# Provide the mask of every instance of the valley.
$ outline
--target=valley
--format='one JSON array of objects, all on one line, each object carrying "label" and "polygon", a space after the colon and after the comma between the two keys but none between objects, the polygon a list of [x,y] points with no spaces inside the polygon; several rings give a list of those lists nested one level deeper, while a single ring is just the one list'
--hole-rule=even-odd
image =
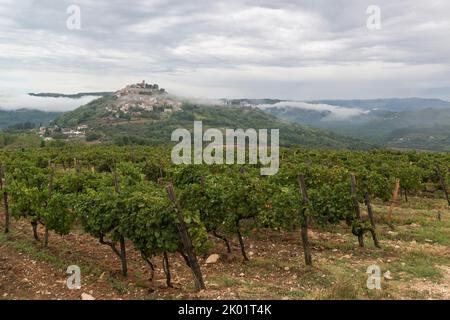
[{"label": "valley", "polygon": [[206,126],[254,128],[279,128],[281,132],[281,142],[283,146],[297,145],[332,148],[359,148],[384,147],[398,149],[411,149],[435,151],[450,151],[450,102],[437,99],[423,99],[419,98],[401,99],[292,101],[276,99],[219,99],[220,103],[204,100],[201,104],[171,94],[157,85],[142,81],[112,92],[97,92],[73,94],[45,93],[33,95],[50,99],[58,97],[68,97],[76,99],[86,95],[99,95],[98,99],[69,112],[46,112],[23,109],[15,111],[0,111],[0,128],[8,123],[9,131],[37,129],[41,137],[47,141],[55,140],[72,140],[102,143],[159,145],[169,142],[170,132],[179,127],[192,128],[194,121],[204,121]]}]

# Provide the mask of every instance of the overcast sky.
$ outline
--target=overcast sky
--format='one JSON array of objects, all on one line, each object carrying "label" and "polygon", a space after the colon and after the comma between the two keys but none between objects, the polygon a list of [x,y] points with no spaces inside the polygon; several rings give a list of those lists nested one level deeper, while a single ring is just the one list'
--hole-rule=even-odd
[{"label": "overcast sky", "polygon": [[[298,99],[405,97],[417,96],[450,99],[450,0],[351,0],[245,1],[193,0],[189,1],[155,0],[71,0],[0,0],[0,98],[16,92],[69,92],[115,90],[128,84],[144,80],[159,84],[177,95],[208,98],[236,97]],[[377,4],[381,9],[381,30],[369,30],[366,26],[367,6]],[[81,10],[81,30],[69,30],[65,24],[69,16],[66,11],[70,4],[77,4]]]}]

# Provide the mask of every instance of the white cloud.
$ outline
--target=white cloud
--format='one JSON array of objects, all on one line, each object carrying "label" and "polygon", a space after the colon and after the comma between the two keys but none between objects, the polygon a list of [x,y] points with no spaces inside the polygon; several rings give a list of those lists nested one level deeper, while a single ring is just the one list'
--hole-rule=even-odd
[{"label": "white cloud", "polygon": [[325,104],[313,104],[304,102],[296,101],[284,101],[274,104],[268,104],[258,105],[258,107],[263,109],[275,107],[276,108],[297,108],[307,110],[311,110],[320,112],[328,111],[331,113],[322,120],[343,120],[362,115],[368,112],[360,109],[354,108],[349,108],[336,106]]},{"label": "white cloud", "polygon": [[0,109],[19,109],[23,108],[32,109],[36,109],[48,111],[65,111],[72,110],[80,106],[88,103],[93,100],[99,98],[94,96],[85,96],[79,99],[63,98],[61,97],[57,98],[41,97],[31,96],[27,94],[10,94],[0,93]]}]

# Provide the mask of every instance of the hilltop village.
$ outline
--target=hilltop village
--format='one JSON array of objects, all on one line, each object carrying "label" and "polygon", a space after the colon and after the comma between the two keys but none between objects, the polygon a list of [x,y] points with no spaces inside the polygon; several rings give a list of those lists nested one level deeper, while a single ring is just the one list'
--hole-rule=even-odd
[{"label": "hilltop village", "polygon": [[149,84],[144,81],[139,83],[128,85],[110,95],[94,101],[90,104],[78,108],[70,113],[78,115],[74,117],[73,126],[70,122],[58,127],[57,122],[52,123],[49,127],[40,127],[38,133],[41,138],[47,141],[52,140],[56,137],[60,139],[80,138],[83,139],[87,137],[98,124],[113,124],[125,121],[140,121],[145,119],[152,120],[164,119],[173,113],[181,110],[182,106],[182,102],[178,99],[168,94],[165,89],[159,87],[158,84]]},{"label": "hilltop village", "polygon": [[181,110],[182,103],[174,98],[171,98],[163,88],[159,88],[158,84],[147,84],[144,80],[140,83],[129,85],[124,88],[119,90],[114,93],[116,99],[114,103],[106,108],[106,111],[110,113],[110,117],[114,117],[119,118],[121,114],[130,115],[136,117],[142,116],[146,112],[155,111],[156,108],[160,108],[164,112],[175,112]]}]

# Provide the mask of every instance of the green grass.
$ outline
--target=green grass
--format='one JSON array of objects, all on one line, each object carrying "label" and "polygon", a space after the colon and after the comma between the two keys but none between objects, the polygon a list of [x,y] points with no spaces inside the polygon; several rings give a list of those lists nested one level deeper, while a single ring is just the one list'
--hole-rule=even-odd
[{"label": "green grass", "polygon": [[139,287],[145,289],[149,289],[152,287],[150,281],[144,277],[142,273],[138,271],[135,271],[135,275],[134,273],[135,278],[134,280],[137,287]]},{"label": "green grass", "polygon": [[241,281],[237,279],[226,276],[223,276],[219,277],[212,279],[212,281],[220,286],[223,286],[229,288],[239,286],[241,283]]},{"label": "green grass", "polygon": [[1,232],[0,237],[0,243],[4,244],[20,252],[24,253],[37,260],[45,262],[51,265],[60,269],[67,269],[68,264],[59,258],[53,255],[46,249],[38,248],[34,245],[26,241],[20,240],[9,240],[9,236],[8,236]]},{"label": "green grass", "polygon": [[440,264],[448,263],[449,261],[443,257],[433,256],[427,255],[423,253],[419,252],[413,252],[405,255],[401,259],[390,264],[389,268],[393,273],[397,273],[404,272],[415,278],[426,278],[436,280],[442,278],[442,271],[435,265]]},{"label": "green grass", "polygon": [[14,231],[7,235],[0,233],[0,243],[12,248],[17,251],[25,254],[34,259],[47,263],[56,268],[65,271],[67,267],[74,264],[80,267],[82,274],[88,274],[98,278],[104,271],[98,266],[91,263],[81,263],[80,259],[72,257],[70,261],[52,252],[50,248],[43,248],[42,245],[36,243],[30,240],[20,239]]},{"label": "green grass", "polygon": [[401,234],[399,238],[405,241],[412,241],[414,240],[419,243],[428,243],[430,239],[434,243],[447,246],[450,245],[450,228],[443,226],[432,226],[427,228],[423,228],[411,229],[407,233]]},{"label": "green grass", "polygon": [[[345,237],[346,242],[338,242],[334,240],[323,240],[320,242],[320,246],[324,248],[326,250],[332,251],[334,249],[341,250],[339,251],[346,252],[354,252],[355,247],[353,243],[353,242],[348,241],[348,237]],[[370,245],[371,241],[369,241],[369,238],[366,238],[365,245],[368,246]],[[357,237],[353,237],[355,238],[351,240],[357,240]]]},{"label": "green grass", "polygon": [[327,276],[329,278],[329,282],[327,286],[318,286],[315,288],[320,288],[317,292],[313,292],[310,296],[311,299],[324,300],[354,300],[363,298],[364,295],[365,285],[358,277],[351,276],[348,272],[341,270],[336,269],[334,274],[331,274]]},{"label": "green grass", "polygon": [[126,294],[128,291],[127,286],[124,282],[109,276],[108,281],[110,285],[110,286],[120,294]]},{"label": "green grass", "polygon": [[285,293],[285,296],[291,299],[305,299],[307,297],[307,293],[306,291],[294,290],[293,291],[289,291]]}]

